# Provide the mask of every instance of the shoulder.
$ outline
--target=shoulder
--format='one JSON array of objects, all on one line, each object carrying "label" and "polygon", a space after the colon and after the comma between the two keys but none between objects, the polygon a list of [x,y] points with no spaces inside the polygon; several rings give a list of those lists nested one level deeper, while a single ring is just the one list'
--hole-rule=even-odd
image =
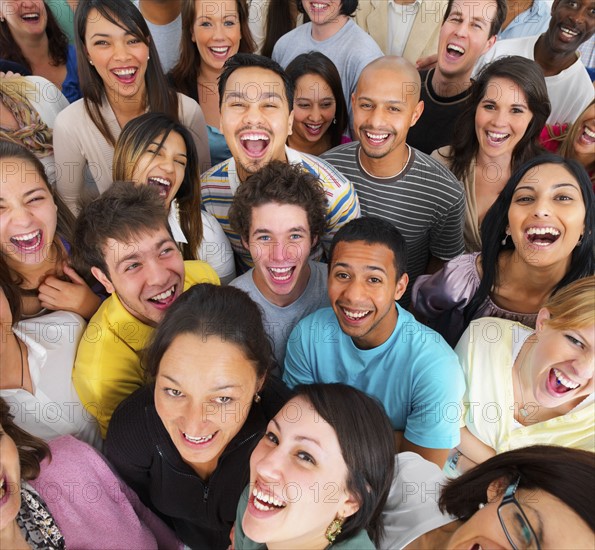
[{"label": "shoulder", "polygon": [[253,279],[253,268],[245,273],[237,277],[228,284],[235,287],[248,293],[256,288]]},{"label": "shoulder", "polygon": [[74,121],[80,122],[80,118],[83,117],[88,118],[84,103],[84,99],[79,99],[62,110],[56,117],[56,128],[60,125],[69,124]]},{"label": "shoulder", "polygon": [[189,260],[184,262],[185,272],[185,290],[191,286],[196,284],[205,283],[219,284],[219,279],[213,268],[206,262],[199,260]]},{"label": "shoulder", "polygon": [[414,153],[414,167],[420,170],[433,174],[434,178],[438,177],[441,183],[447,183],[459,188],[461,187],[459,182],[449,169],[435,158],[419,150],[412,148]]},{"label": "shoulder", "polygon": [[126,448],[130,448],[142,441],[144,435],[148,434],[148,425],[145,413],[146,408],[154,409],[154,385],[149,385],[140,388],[135,391],[118,405],[111,418],[107,435],[108,442],[112,443],[109,447],[114,448],[113,442],[116,442],[117,447],[123,446]]},{"label": "shoulder", "polygon": [[325,186],[331,183],[334,184],[348,184],[349,182],[341,172],[334,166],[326,160],[309,154],[302,153],[302,166],[308,171],[318,177]]},{"label": "shoulder", "polygon": [[231,159],[228,159],[214,166],[202,173],[200,177],[202,187],[211,183],[219,182],[224,181],[229,179],[229,167]]}]

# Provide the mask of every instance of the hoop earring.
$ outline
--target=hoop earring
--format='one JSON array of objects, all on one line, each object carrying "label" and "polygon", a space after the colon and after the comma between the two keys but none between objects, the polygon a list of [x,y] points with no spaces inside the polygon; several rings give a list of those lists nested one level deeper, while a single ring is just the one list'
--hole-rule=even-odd
[{"label": "hoop earring", "polygon": [[344,519],[340,517],[334,519],[327,528],[325,533],[325,537],[329,542],[330,544],[334,543],[337,536],[341,533]]},{"label": "hoop earring", "polygon": [[261,397],[258,392],[256,392],[253,399],[254,403],[260,403],[261,401]]}]

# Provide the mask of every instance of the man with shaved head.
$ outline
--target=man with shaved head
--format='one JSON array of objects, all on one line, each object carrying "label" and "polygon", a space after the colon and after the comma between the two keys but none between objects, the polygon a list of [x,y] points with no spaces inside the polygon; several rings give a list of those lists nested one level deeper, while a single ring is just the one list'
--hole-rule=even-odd
[{"label": "man with shaved head", "polygon": [[[406,240],[410,252],[407,268],[411,286],[418,275],[437,270],[443,263],[464,252],[463,231],[464,201],[463,187],[446,168],[427,155],[407,145],[406,140],[408,132],[422,114],[424,105],[420,100],[420,77],[415,67],[402,57],[386,56],[370,63],[361,74],[356,90],[352,97],[355,136],[359,141],[339,146],[324,154],[323,158],[334,166],[354,184],[360,201],[362,215],[386,219],[397,227]],[[406,308],[409,302],[409,291],[399,300]]]}]

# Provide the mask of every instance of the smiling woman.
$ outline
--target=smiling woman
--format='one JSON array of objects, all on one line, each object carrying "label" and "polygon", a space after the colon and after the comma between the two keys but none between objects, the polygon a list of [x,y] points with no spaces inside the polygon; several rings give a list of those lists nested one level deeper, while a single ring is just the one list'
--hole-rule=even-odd
[{"label": "smiling woman", "polygon": [[[486,318],[472,322],[458,344],[456,351],[466,376],[466,391],[463,401],[466,406],[464,417],[466,426],[462,430],[460,443],[452,456],[456,472],[463,472],[493,455],[509,449],[544,443],[595,451],[593,436],[593,420],[595,416],[595,403],[593,399],[595,356],[595,275],[574,282],[550,298],[539,312],[535,331],[514,322],[502,319]],[[493,405],[497,404],[501,413],[494,422]]]},{"label": "smiling woman", "polygon": [[173,526],[178,536],[191,548],[227,549],[239,496],[248,478],[248,459],[267,423],[278,411],[290,394],[282,383],[267,376],[273,361],[271,347],[264,330],[260,311],[244,292],[234,288],[200,284],[185,292],[166,313],[147,352],[146,370],[153,382],[125,400],[113,415],[107,439],[107,455],[123,478],[136,490],[142,500]]},{"label": "smiling woman", "polygon": [[548,298],[573,281],[595,274],[594,240],[595,224],[592,187],[586,171],[578,162],[548,154],[533,158],[520,167],[512,176],[486,215],[481,228],[482,252],[464,255],[449,262],[437,274],[420,276],[415,283],[412,296],[415,309],[454,347],[465,329],[473,319],[489,316],[518,321],[533,328],[537,320],[537,314]]},{"label": "smiling woman", "polygon": [[165,113],[188,128],[194,139],[202,167],[210,167],[210,156],[204,118],[199,106],[193,100],[170,89],[162,72],[158,54],[144,18],[132,2],[125,0],[90,0],[79,3],[75,16],[77,54],[81,86],[84,98],[68,107],[57,117],[54,130],[57,171],[57,186],[72,212],[78,211],[81,195],[87,184],[101,194],[112,184],[111,173],[114,146],[123,126],[131,120],[147,111]]}]

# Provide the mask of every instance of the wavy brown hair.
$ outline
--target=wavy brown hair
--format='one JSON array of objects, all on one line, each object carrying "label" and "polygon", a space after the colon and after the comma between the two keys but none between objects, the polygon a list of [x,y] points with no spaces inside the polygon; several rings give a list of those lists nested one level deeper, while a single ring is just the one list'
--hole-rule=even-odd
[{"label": "wavy brown hair", "polygon": [[[68,38],[59,25],[52,12],[44,0],[44,4],[47,16],[46,34],[48,38],[48,47],[52,66],[66,65],[68,49]],[[22,65],[30,71],[32,71],[30,63],[25,56],[11,33],[7,20],[2,20],[0,23],[0,58],[18,63]]]},{"label": "wavy brown hair", "polygon": [[41,439],[30,434],[18,426],[14,422],[14,417],[10,412],[9,406],[4,399],[0,398],[0,422],[2,430],[13,440],[18,450],[21,473],[21,478],[28,481],[37,478],[40,472],[40,463],[47,457],[51,459],[51,452],[49,446]]},{"label": "wavy brown hair", "polygon": [[[197,96],[197,81],[201,60],[198,49],[192,38],[192,32],[196,16],[196,0],[183,0],[182,9],[182,31],[179,60],[169,73],[170,78],[177,91],[191,97]],[[248,8],[245,0],[236,0],[236,7],[239,15],[241,37],[238,51],[244,53],[251,53],[256,49],[248,24]]]}]

